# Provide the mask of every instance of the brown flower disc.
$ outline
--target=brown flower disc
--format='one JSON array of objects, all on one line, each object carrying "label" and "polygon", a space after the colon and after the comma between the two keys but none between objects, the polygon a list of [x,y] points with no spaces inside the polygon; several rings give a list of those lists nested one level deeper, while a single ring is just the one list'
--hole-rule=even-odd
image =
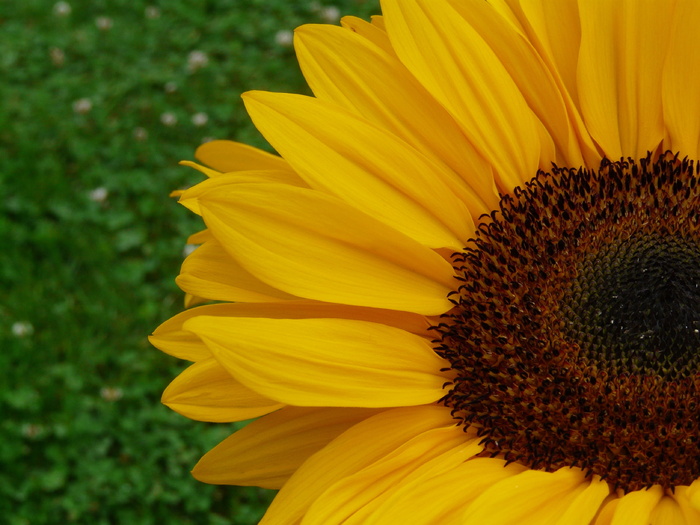
[{"label": "brown flower disc", "polygon": [[450,297],[455,306],[437,325],[436,351],[450,362],[455,378],[443,400],[462,424],[479,428],[488,452],[547,472],[574,466],[604,479],[627,492],[657,484],[667,488],[689,484],[700,476],[700,192],[697,163],[667,153],[656,159],[603,161],[599,170],[555,168],[549,173],[541,172],[522,188],[502,198],[500,210],[483,219],[473,242],[452,258],[460,283]]}]

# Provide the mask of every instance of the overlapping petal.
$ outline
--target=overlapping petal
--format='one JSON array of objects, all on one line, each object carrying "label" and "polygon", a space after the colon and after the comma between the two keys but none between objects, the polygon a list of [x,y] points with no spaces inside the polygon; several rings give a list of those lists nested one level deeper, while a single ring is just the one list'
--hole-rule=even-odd
[{"label": "overlapping petal", "polygon": [[253,390],[279,402],[299,406],[389,407],[414,405],[435,402],[443,395],[442,386],[448,378],[439,371],[446,363],[435,354],[428,340],[396,328],[377,323],[342,319],[294,319],[228,318],[199,316],[186,321],[183,328],[198,335],[224,367],[239,381]]},{"label": "overlapping petal", "polygon": [[264,525],[279,523],[298,523],[315,499],[334,483],[367,467],[387,456],[414,438],[433,429],[454,427],[454,421],[445,407],[433,406],[399,408],[382,412],[350,428],[302,464],[281,490],[260,523]]},{"label": "overlapping petal", "polygon": [[244,386],[233,378],[215,358],[211,357],[196,362],[180,374],[163,393],[162,402],[175,411],[189,418],[201,421],[216,422],[241,421],[258,417],[282,408],[283,404],[271,400]]},{"label": "overlapping petal", "polygon": [[309,85],[319,99],[330,101],[354,113],[362,115],[373,124],[395,134],[443,168],[435,176],[442,176],[452,192],[467,204],[474,218],[489,212],[499,204],[491,169],[487,161],[477,153],[451,117],[411,75],[396,57],[356,33],[338,27],[319,25],[308,25],[297,29],[295,36],[295,47],[300,65]]},{"label": "overlapping petal", "polygon": [[229,437],[206,454],[194,468],[193,475],[201,481],[218,484],[251,485],[278,490],[308,458],[350,427],[376,414],[378,410],[354,408],[311,408],[287,407],[253,422]]},{"label": "overlapping petal", "polygon": [[452,285],[453,270],[450,264],[434,252],[333,197],[320,192],[284,185],[262,184],[237,184],[215,192],[208,192],[199,199],[205,221],[215,236],[243,268],[261,280],[290,294],[328,302],[410,311],[431,315],[442,313],[451,307],[446,296]]},{"label": "overlapping petal", "polygon": [[[454,179],[448,167],[436,163],[392,134],[335,105],[315,98],[298,95],[260,92],[250,92],[243,95],[246,107],[257,128],[311,186],[337,196],[353,206],[427,246],[434,248],[447,247],[459,249],[474,232],[474,225],[469,208],[455,194],[445,182]],[[353,136],[353,144],[348,146],[347,136]]]},{"label": "overlapping petal", "polygon": [[[537,171],[542,151],[549,152],[549,144],[543,144],[538,120],[528,106],[523,95],[502,63],[479,34],[447,3],[428,0],[387,0],[381,3],[388,34],[400,59],[423,85],[450,113],[479,152],[490,161],[495,170],[501,191],[509,191],[531,177]],[[551,158],[547,152],[545,158]]]}]

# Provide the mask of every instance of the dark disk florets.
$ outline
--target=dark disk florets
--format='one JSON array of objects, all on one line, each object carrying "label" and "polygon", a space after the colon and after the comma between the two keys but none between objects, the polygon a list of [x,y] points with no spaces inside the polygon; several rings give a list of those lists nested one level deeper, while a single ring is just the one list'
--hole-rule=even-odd
[{"label": "dark disk florets", "polygon": [[450,297],[455,306],[437,325],[436,351],[451,363],[455,378],[442,402],[451,407],[455,418],[479,429],[489,452],[548,471],[575,465],[628,492],[656,484],[668,488],[691,483],[700,476],[700,217],[699,165],[667,153],[657,160],[603,162],[599,170],[554,168],[550,173],[539,173],[533,180],[502,199],[499,211],[484,219],[473,242],[452,258],[460,284]]}]

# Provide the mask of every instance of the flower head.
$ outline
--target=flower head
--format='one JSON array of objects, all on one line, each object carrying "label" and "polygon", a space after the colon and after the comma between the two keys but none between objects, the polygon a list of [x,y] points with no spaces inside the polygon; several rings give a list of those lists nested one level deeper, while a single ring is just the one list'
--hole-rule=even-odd
[{"label": "flower head", "polygon": [[194,362],[164,391],[163,402],[189,418],[221,422],[258,418],[205,455],[192,472],[201,481],[281,489],[262,523],[408,523],[513,524],[700,523],[700,170],[696,55],[700,54],[694,31],[700,21],[700,3],[628,2],[487,3],[480,0],[382,0],[383,15],[369,23],[348,16],[340,27],[313,25],[298,28],[293,44],[314,97],[254,91],[243,95],[250,118],[280,156],[231,142],[215,141],[200,146],[196,157],[208,167],[188,162],[209,179],[181,194],[179,202],[202,217],[208,228],[187,241],[201,246],[185,259],[178,281],[192,307],[157,328],[151,341],[167,353]]}]

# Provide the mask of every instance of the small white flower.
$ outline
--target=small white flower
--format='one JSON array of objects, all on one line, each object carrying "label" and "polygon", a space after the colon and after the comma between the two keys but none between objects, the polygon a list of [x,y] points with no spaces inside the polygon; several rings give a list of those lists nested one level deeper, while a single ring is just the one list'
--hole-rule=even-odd
[{"label": "small white flower", "polygon": [[100,396],[105,400],[111,402],[117,401],[123,397],[123,392],[121,388],[115,387],[103,387],[100,391]]},{"label": "small white flower", "polygon": [[53,7],[53,11],[54,15],[61,17],[65,17],[71,14],[72,9],[69,3],[62,1],[58,1]]},{"label": "small white flower", "polygon": [[186,244],[183,249],[183,257],[187,257],[197,249],[199,245],[193,244]]},{"label": "small white flower", "polygon": [[111,29],[113,25],[113,22],[111,18],[104,16],[100,16],[95,19],[95,23],[98,29],[102,31],[107,31]]},{"label": "small white flower", "polygon": [[65,52],[61,49],[56,47],[52,47],[49,52],[52,63],[56,66],[59,67],[63,66],[65,59]]},{"label": "small white flower", "polygon": [[328,6],[321,8],[319,15],[325,22],[330,23],[335,23],[339,21],[341,14],[340,9],[335,6]]},{"label": "small white flower", "polygon": [[189,53],[188,58],[188,68],[190,72],[193,72],[204,67],[208,64],[209,60],[208,56],[205,52],[196,50]]},{"label": "small white flower", "polygon": [[21,428],[21,433],[26,437],[31,439],[39,437],[40,435],[44,433],[44,428],[42,425],[31,423],[24,423]]},{"label": "small white flower", "polygon": [[78,114],[86,114],[91,111],[93,106],[91,100],[87,98],[82,98],[75,101],[72,106],[74,112]]},{"label": "small white flower", "polygon": [[156,19],[160,17],[161,16],[161,12],[159,8],[155,6],[147,6],[145,9],[145,17],[149,19]]},{"label": "small white flower", "polygon": [[275,35],[275,41],[279,46],[286,47],[290,47],[293,43],[293,32],[289,30],[279,30]]},{"label": "small white flower", "polygon": [[90,191],[88,195],[89,195],[90,200],[95,201],[93,202],[101,203],[105,202],[109,194],[109,192],[106,188],[102,187],[98,187]]},{"label": "small white flower", "polygon": [[199,112],[192,115],[191,120],[194,125],[198,127],[200,127],[206,125],[208,121],[208,117],[207,113]]},{"label": "small white flower", "polygon": [[136,140],[142,142],[148,139],[148,132],[145,128],[141,127],[136,127],[133,131],[133,135]]},{"label": "small white flower", "polygon": [[11,328],[13,335],[20,338],[29,336],[33,334],[34,330],[33,326],[29,322],[25,321],[20,321],[13,323]]},{"label": "small white flower", "polygon": [[164,91],[169,94],[176,92],[178,89],[177,83],[171,81],[167,82],[164,86]]},{"label": "small white flower", "polygon": [[160,119],[162,123],[163,124],[167,126],[172,126],[176,125],[178,121],[177,117],[174,113],[170,112],[166,112],[162,114],[161,113]]}]

